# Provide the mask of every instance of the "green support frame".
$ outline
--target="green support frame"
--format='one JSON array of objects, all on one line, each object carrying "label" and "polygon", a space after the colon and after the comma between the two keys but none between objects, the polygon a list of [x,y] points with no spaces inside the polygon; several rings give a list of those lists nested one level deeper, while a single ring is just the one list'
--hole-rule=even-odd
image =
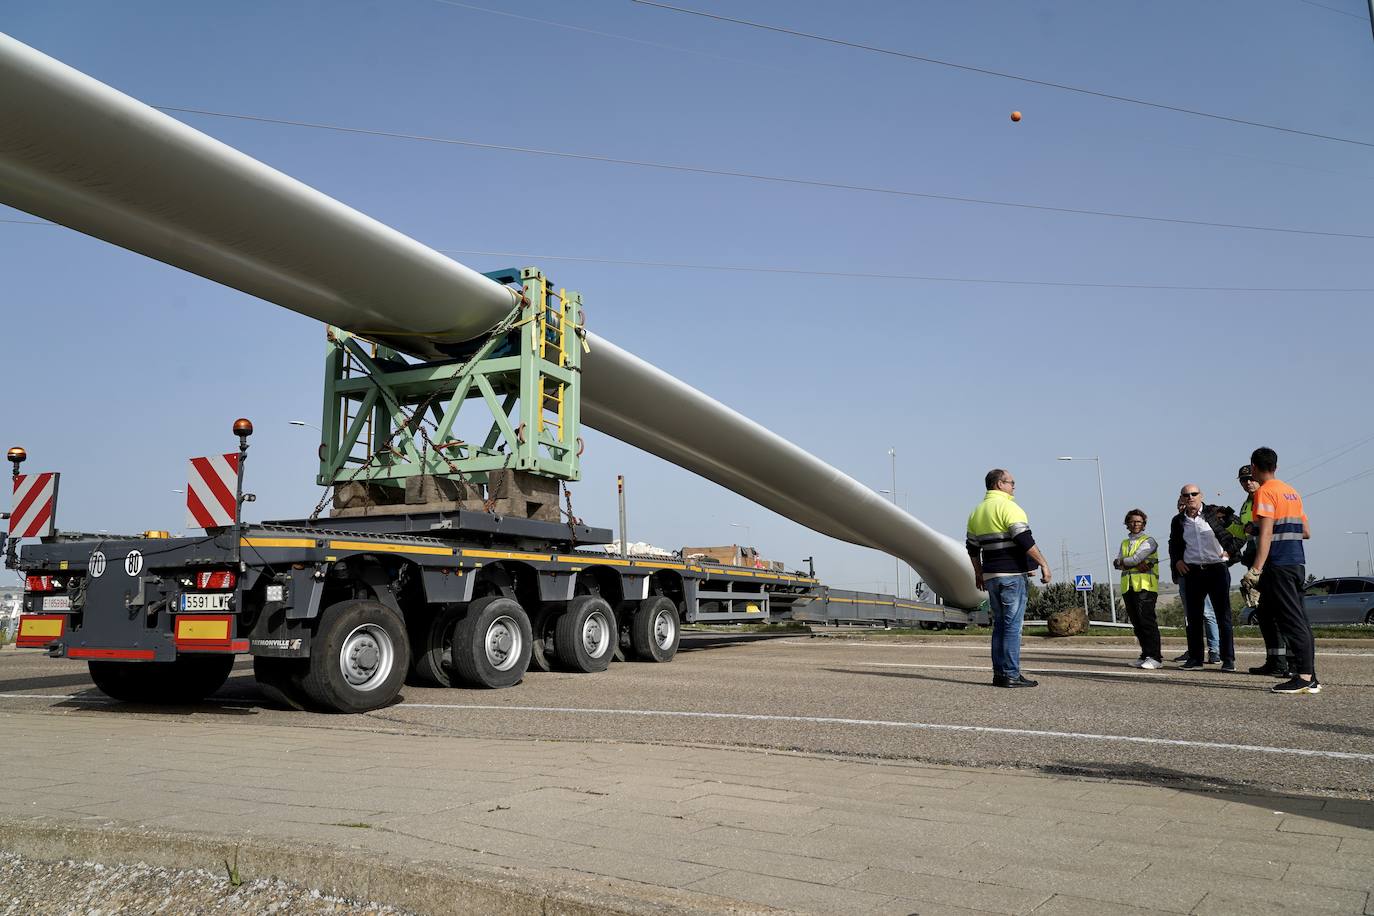
[{"label": "green support frame", "polygon": [[[353,481],[403,488],[406,479],[424,474],[485,483],[488,472],[506,467],[569,481],[580,479],[580,392],[582,356],[586,347],[580,294],[557,290],[540,270],[527,268],[486,274],[499,283],[519,283],[524,294],[521,304],[472,352],[449,361],[417,362],[341,329],[328,328],[319,482],[324,487]],[[469,413],[485,410],[491,426],[480,444],[453,437],[460,410],[467,406]]]}]

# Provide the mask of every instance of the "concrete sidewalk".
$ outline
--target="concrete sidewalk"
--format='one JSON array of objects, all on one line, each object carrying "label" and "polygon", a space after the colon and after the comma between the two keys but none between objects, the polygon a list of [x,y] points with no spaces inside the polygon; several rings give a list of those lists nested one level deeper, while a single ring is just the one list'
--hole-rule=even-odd
[{"label": "concrete sidewalk", "polygon": [[937,767],[713,748],[430,737],[369,731],[369,718],[302,717],[299,726],[255,726],[227,707],[218,714],[134,713],[124,710],[0,714],[0,766],[7,791],[0,795],[0,846],[26,855],[218,869],[235,847],[244,878],[272,875],[338,894],[428,913],[625,913],[793,911],[828,913],[958,914],[1265,913],[1325,912],[1374,915],[1374,802],[1230,794],[992,770]]}]

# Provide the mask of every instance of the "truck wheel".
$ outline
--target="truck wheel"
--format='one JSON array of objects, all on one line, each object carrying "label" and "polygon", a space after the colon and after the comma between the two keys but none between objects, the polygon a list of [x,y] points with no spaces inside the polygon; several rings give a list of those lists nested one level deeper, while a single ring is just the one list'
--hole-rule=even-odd
[{"label": "truck wheel", "polygon": [[453,664],[459,680],[470,686],[481,688],[499,688],[513,686],[521,681],[530,663],[532,636],[529,619],[519,602],[499,595],[477,599],[469,604],[467,614],[458,621],[453,634]]},{"label": "truck wheel", "polygon": [[452,665],[454,629],[463,612],[461,608],[448,606],[437,611],[426,626],[420,628],[422,643],[416,647],[411,680],[418,686],[453,687]]},{"label": "truck wheel", "polygon": [[603,671],[609,667],[618,641],[618,632],[613,611],[608,603],[597,595],[575,596],[568,604],[567,609],[558,617],[555,630],[555,648],[560,661],[573,670],[587,673]]},{"label": "truck wheel", "polygon": [[120,662],[91,659],[87,664],[90,675],[98,689],[116,700],[139,703],[183,704],[196,703],[218,690],[227,680],[234,661],[234,655],[180,656],[173,662]]},{"label": "truck wheel", "polygon": [[641,601],[631,623],[630,634],[632,648],[638,660],[650,662],[667,662],[672,660],[678,648],[680,637],[680,621],[676,604],[668,597],[656,596]]},{"label": "truck wheel", "polygon": [[309,665],[308,659],[255,656],[253,660],[254,673],[260,691],[271,705],[281,708],[303,711],[310,707],[310,700],[304,689],[302,682]]},{"label": "truck wheel", "polygon": [[408,634],[401,616],[379,602],[366,599],[353,599],[334,604],[322,613],[302,683],[305,693],[318,706],[328,711],[359,713],[385,706],[396,698],[403,683],[410,655]]}]

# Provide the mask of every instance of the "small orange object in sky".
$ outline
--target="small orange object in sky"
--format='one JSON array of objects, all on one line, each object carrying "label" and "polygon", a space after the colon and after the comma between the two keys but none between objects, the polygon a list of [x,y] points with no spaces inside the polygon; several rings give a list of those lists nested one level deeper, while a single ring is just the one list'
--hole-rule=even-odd
[{"label": "small orange object in sky", "polygon": [[1015,110],[1011,112],[1010,118],[1014,122],[1018,122],[1022,119],[1022,115],[1020,111],[1015,111]]}]

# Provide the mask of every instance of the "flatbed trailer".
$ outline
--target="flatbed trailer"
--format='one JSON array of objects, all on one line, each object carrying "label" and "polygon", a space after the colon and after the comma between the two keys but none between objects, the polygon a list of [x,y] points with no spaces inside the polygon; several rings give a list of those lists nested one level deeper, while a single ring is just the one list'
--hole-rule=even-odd
[{"label": "flatbed trailer", "polygon": [[610,542],[610,530],[459,510],[342,518],[284,520],[209,531],[202,537],[121,536],[60,533],[24,548],[18,562],[26,587],[17,645],[88,663],[95,685],[115,699],[161,703],[194,702],[222,687],[238,654],[250,654],[263,691],[280,705],[344,712],[366,711],[391,703],[404,683],[495,688],[514,685],[531,669],[600,672],[616,657],[667,663],[677,651],[682,623],[736,623],[791,619],[811,622],[901,624],[968,621],[965,612],[875,594],[828,589],[813,576],[660,557],[618,556],[580,546]]},{"label": "flatbed trailer", "polygon": [[117,699],[181,703],[199,699],[222,686],[237,653],[251,654],[256,676],[271,697],[290,706],[357,712],[389,704],[405,682],[495,688],[519,683],[528,668],[603,671],[617,654],[654,662],[669,662],[677,651],[681,622],[768,619],[773,598],[792,599],[819,584],[810,576],[715,567],[662,558],[621,557],[579,548],[612,540],[607,529],[459,511],[247,524],[186,538],[59,534],[23,548],[18,564],[27,584],[17,645],[88,662],[96,686]]}]

